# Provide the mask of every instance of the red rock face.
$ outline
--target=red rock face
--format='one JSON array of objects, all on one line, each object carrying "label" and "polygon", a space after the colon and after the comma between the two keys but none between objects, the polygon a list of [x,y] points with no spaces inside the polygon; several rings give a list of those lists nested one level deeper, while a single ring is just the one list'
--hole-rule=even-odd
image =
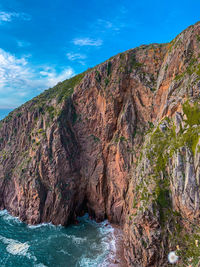
[{"label": "red rock face", "polygon": [[[77,215],[87,212],[99,222],[107,218],[112,222],[122,226],[125,234],[125,252],[128,266],[165,266],[167,241],[161,230],[161,225],[159,211],[153,211],[153,201],[149,200],[149,209],[142,211],[140,215],[132,216],[141,206],[140,196],[136,192],[136,188],[142,184],[143,178],[153,171],[152,167],[141,155],[150,134],[148,130],[159,123],[164,117],[175,118],[177,112],[182,112],[182,105],[186,99],[195,99],[199,94],[198,75],[200,46],[197,37],[200,32],[200,28],[198,24],[184,31],[171,44],[143,46],[118,55],[79,76],[60,84],[22,106],[1,122],[0,129],[1,142],[0,147],[0,209],[7,209],[22,220],[30,224],[35,224],[43,222],[66,225],[74,221]],[[183,210],[180,193],[175,190],[175,181],[172,185],[172,200],[175,210]],[[194,208],[187,212],[190,202],[183,212],[185,217],[194,213]],[[167,174],[173,173],[174,162]],[[135,199],[139,202],[133,207]],[[163,175],[161,171],[158,176]]]}]

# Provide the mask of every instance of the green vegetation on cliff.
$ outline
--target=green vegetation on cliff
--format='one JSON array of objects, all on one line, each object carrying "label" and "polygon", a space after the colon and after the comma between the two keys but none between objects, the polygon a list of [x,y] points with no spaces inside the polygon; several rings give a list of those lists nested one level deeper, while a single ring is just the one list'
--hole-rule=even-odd
[{"label": "green vegetation on cliff", "polygon": [[[178,248],[177,252],[181,259],[180,263],[176,266],[187,266],[187,264],[194,264],[191,266],[199,266],[200,258],[200,251],[198,247],[200,243],[200,229],[197,225],[186,219],[178,212],[173,209],[171,186],[173,183],[169,170],[173,158],[183,147],[187,148],[191,153],[193,158],[199,150],[198,143],[200,135],[200,106],[199,102],[192,102],[186,101],[182,107],[183,112],[182,121],[178,123],[173,119],[166,117],[160,122],[158,126],[150,130],[147,134],[146,144],[143,149],[142,156],[138,165],[140,172],[141,179],[135,190],[135,197],[133,205],[135,212],[129,219],[131,220],[136,216],[144,213],[152,203],[155,214],[159,211],[160,226],[162,227],[162,236],[168,238],[170,247],[174,249]],[[148,158],[149,164],[148,170],[144,171],[144,166],[140,164],[144,161],[144,157]]]}]

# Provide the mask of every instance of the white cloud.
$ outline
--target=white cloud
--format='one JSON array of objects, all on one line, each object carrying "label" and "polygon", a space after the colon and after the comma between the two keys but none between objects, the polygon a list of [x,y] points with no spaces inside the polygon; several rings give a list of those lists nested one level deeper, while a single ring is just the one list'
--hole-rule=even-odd
[{"label": "white cloud", "polygon": [[17,18],[22,20],[29,21],[31,19],[30,15],[26,14],[27,13],[22,13],[10,12],[0,11],[0,22],[10,22],[14,19]]},{"label": "white cloud", "polygon": [[21,86],[24,81],[28,77],[30,77],[30,71],[27,66],[27,62],[25,58],[17,58],[9,53],[6,52],[2,49],[0,49],[0,92],[6,88],[9,88],[12,83],[14,83],[14,86]]},{"label": "white cloud", "polygon": [[73,40],[73,42],[75,45],[82,46],[101,46],[103,43],[104,42],[100,39],[83,38],[82,38],[77,38]]},{"label": "white cloud", "polygon": [[86,55],[78,53],[77,53],[70,52],[66,54],[67,58],[72,61],[79,60],[81,60],[86,59]]},{"label": "white cloud", "polygon": [[39,66],[31,66],[29,62],[27,57],[19,58],[7,52],[0,48],[0,107],[10,107],[17,106],[36,95],[43,90],[53,86],[59,82],[69,78],[73,76],[74,72],[72,68],[68,67],[60,72],[56,71],[53,67]]},{"label": "white cloud", "polygon": [[43,69],[45,70],[40,71],[40,74],[43,79],[43,82],[44,80],[47,87],[52,87],[59,82],[63,81],[64,80],[68,79],[74,75],[75,74],[72,68],[70,67],[67,68],[60,73],[58,74],[55,70],[55,69],[48,67],[47,67]]},{"label": "white cloud", "polygon": [[13,14],[14,13],[8,13],[1,11],[0,14],[0,21],[2,21],[7,22],[12,20]]}]

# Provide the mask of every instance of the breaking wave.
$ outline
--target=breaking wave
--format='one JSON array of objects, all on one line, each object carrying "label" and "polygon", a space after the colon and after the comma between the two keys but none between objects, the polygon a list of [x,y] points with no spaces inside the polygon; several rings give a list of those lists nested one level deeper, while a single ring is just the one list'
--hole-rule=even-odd
[{"label": "breaking wave", "polygon": [[50,223],[45,223],[33,226],[27,225],[19,221],[19,218],[11,216],[6,210],[0,212],[0,249],[1,253],[0,262],[0,267],[13,267],[17,266],[24,267],[30,267],[28,266],[38,267],[109,267],[115,258],[116,250],[116,241],[113,227],[106,221],[102,223],[97,223],[94,221],[89,219],[88,215],[79,218],[79,225],[73,225],[66,228],[62,226],[55,226]]}]

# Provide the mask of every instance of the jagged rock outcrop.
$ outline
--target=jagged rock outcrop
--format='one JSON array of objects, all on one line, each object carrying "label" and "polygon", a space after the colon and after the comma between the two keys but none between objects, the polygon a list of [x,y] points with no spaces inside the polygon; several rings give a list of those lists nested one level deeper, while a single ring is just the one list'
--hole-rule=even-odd
[{"label": "jagged rock outcrop", "polygon": [[200,25],[197,23],[178,35],[171,43],[162,45],[156,44],[136,48],[120,54],[84,73],[58,84],[14,111],[0,123],[0,209],[6,209],[27,223],[34,224],[45,222],[66,225],[74,221],[77,216],[87,212],[99,221],[108,218],[110,222],[118,224],[124,229],[125,251],[128,266],[168,266],[167,255],[170,250],[174,250],[179,246],[180,259],[178,265],[182,266],[190,261],[197,266],[200,255],[197,249],[199,214],[200,154],[199,134],[200,130],[200,108],[199,104],[200,90]]}]

